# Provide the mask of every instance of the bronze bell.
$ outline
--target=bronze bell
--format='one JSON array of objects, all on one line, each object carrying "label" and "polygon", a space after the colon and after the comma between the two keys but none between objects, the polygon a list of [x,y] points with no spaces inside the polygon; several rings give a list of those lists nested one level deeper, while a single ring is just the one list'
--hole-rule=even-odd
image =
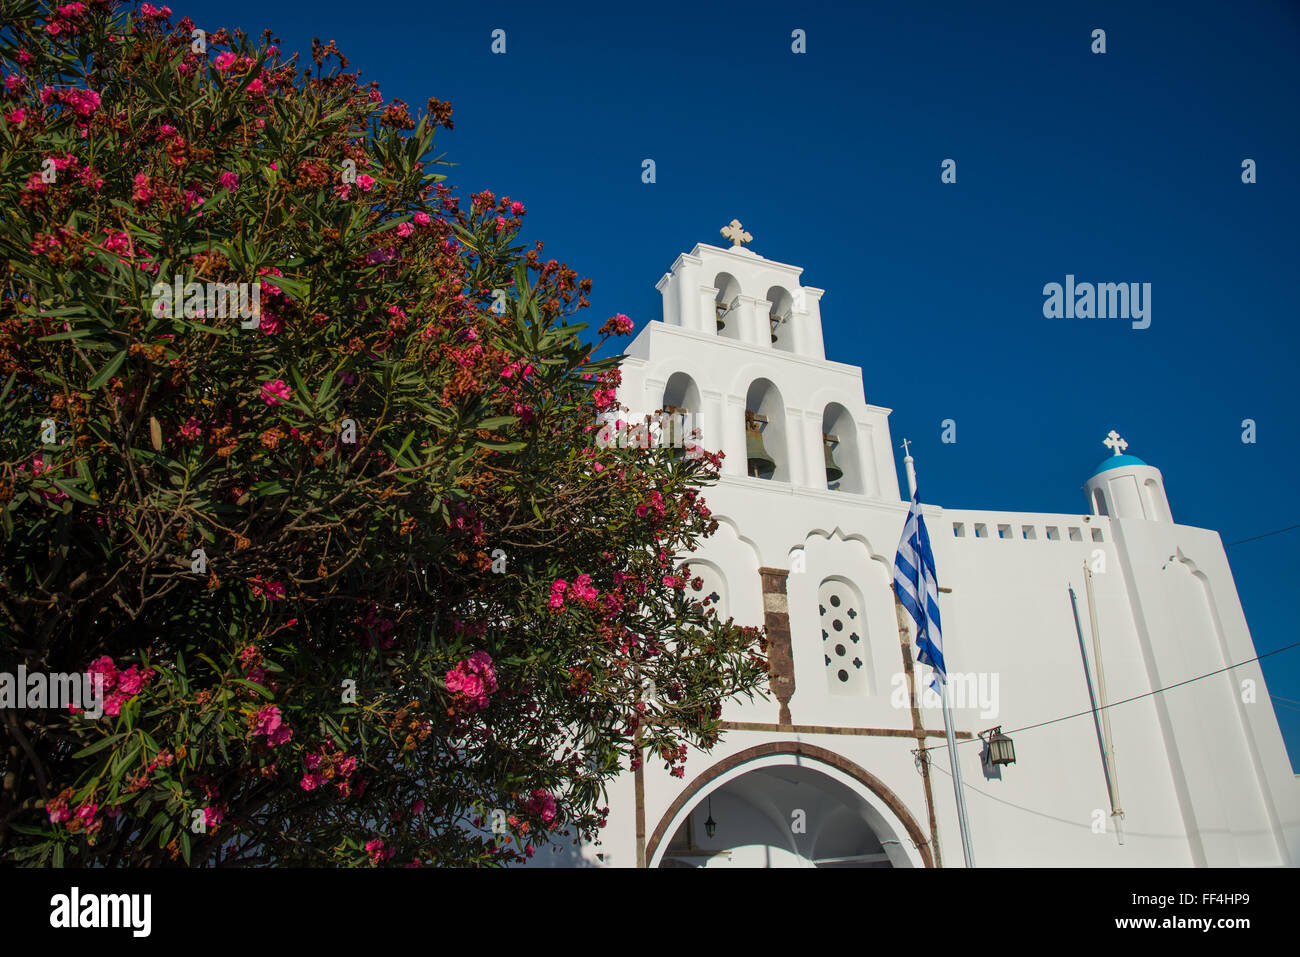
[{"label": "bronze bell", "polygon": [[719,303],[715,304],[715,315],[717,331],[722,331],[725,327],[725,323],[722,317],[726,312],[726,307]]},{"label": "bronze bell", "polygon": [[826,475],[828,484],[837,482],[842,478],[844,473],[833,459],[833,445],[838,443],[830,436],[824,434],[824,454]]},{"label": "bronze bell", "polygon": [[758,422],[747,414],[746,448],[748,465],[748,474],[753,477],[770,478],[775,471],[776,463],[770,456],[764,446]]}]

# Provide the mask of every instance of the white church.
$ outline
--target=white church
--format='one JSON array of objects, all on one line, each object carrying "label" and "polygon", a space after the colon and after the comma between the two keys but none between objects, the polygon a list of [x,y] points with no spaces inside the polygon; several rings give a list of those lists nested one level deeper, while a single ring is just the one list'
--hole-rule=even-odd
[{"label": "white church", "polygon": [[[752,237],[735,221],[723,233],[731,248],[699,244],[660,279],[664,318],[645,327],[628,349],[618,401],[633,414],[681,411],[698,423],[703,446],[726,452],[722,478],[705,496],[721,527],[689,561],[726,618],[768,630],[771,697],[727,705],[722,742],[709,753],[692,752],[684,779],[672,778],[652,756],[610,784],[610,820],[599,841],[565,863],[621,867],[955,867],[965,863],[943,714],[928,668],[916,663],[914,627],[892,593],[894,559],[909,503],[899,486],[888,409],[866,401],[861,369],[824,356],[819,289],[801,284],[801,268],[765,259],[744,246]],[[1300,862],[1300,779],[1293,773],[1260,667],[1256,653],[1219,533],[1176,524],[1159,469],[1123,452],[1127,443],[1113,432],[1104,440],[1109,453],[1086,483],[1086,510],[1075,515],[922,508],[935,556],[955,736],[974,867],[1294,866]]]}]

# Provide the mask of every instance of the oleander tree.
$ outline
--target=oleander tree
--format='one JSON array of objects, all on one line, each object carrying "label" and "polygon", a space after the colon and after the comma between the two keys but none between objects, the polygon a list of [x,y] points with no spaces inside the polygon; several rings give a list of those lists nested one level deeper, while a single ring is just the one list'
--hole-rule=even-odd
[{"label": "oleander tree", "polygon": [[452,128],[451,106],[432,98],[420,115],[361,80],[333,44],[314,43],[310,67],[282,54],[272,36],[200,27],[150,3],[1,1],[0,250],[0,670],[93,675],[103,682],[102,716],[51,701],[1,709],[0,856],[30,865],[494,865],[526,859],[548,843],[598,837],[609,778],[651,759],[681,775],[687,746],[711,747],[724,700],[758,692],[766,676],[762,634],[721,620],[689,568],[690,551],[717,527],[700,493],[717,475],[720,456],[597,442],[599,417],[614,411],[619,357],[596,359],[608,339],[632,331],[627,316],[614,316],[591,335],[578,319],[592,282],[518,242],[524,205],[486,192],[459,200],[431,152],[437,128]]}]

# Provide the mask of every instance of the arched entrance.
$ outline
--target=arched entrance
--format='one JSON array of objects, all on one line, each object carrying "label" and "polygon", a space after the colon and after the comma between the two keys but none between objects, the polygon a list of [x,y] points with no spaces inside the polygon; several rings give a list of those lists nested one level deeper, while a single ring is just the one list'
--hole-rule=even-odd
[{"label": "arched entrance", "polygon": [[[932,867],[932,857],[920,828],[895,795],[876,778],[840,755],[796,741],[759,746],[734,755],[700,775],[668,809],[646,846],[646,861],[652,867]],[[713,820],[712,836],[706,823]]]}]

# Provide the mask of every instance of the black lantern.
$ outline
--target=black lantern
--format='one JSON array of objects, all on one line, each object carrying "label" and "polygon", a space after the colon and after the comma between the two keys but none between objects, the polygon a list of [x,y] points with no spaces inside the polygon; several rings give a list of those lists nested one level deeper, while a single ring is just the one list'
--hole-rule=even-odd
[{"label": "black lantern", "polygon": [[988,762],[995,766],[1007,765],[1015,762],[1014,744],[1011,738],[1001,732],[1001,727],[999,726],[987,733]]},{"label": "black lantern", "polygon": [[708,816],[704,824],[706,835],[710,838],[714,837],[717,827],[717,823],[713,820],[711,812],[711,795],[708,800]]}]

